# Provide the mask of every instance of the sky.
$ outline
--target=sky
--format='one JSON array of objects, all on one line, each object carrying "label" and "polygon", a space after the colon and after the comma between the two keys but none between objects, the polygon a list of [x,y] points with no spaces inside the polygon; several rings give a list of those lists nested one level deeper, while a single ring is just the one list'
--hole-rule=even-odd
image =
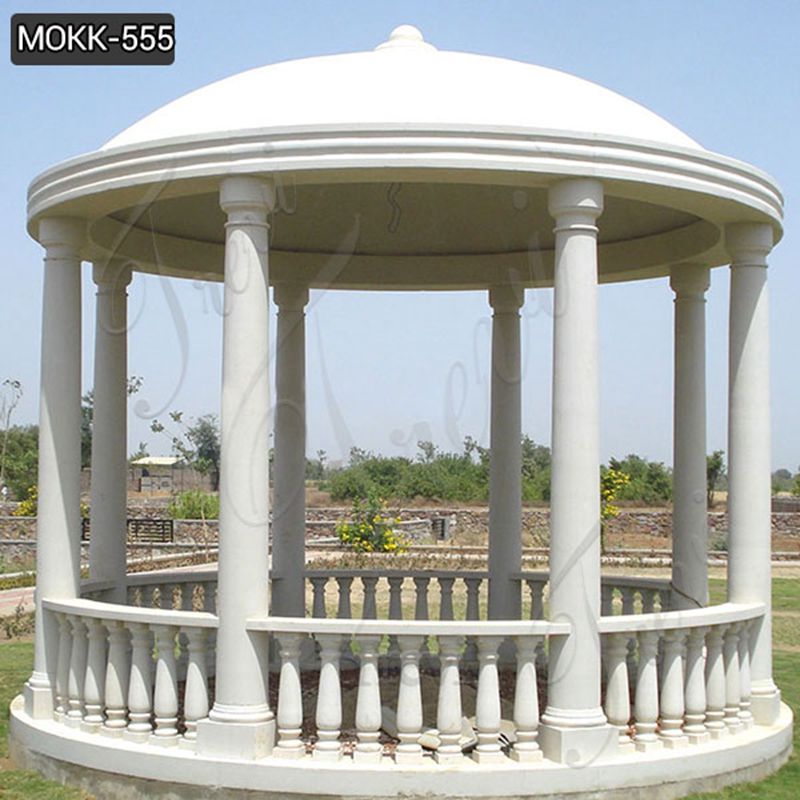
[{"label": "sky", "polygon": [[[42,250],[25,230],[26,186],[39,172],[69,157],[95,150],[118,132],[170,100],[220,78],[267,63],[321,54],[373,49],[399,23],[415,24],[437,48],[507,57],[558,69],[601,84],[652,109],[709,149],[754,164],[777,179],[786,200],[785,235],[771,255],[773,468],[800,469],[800,377],[796,326],[800,289],[800,158],[797,135],[800,124],[800,3],[795,0],[661,0],[437,2],[200,1],[145,3],[16,1],[0,19],[1,52],[9,54],[9,22],[12,12],[170,11],[176,18],[176,63],[159,67],[18,67],[5,56],[0,69],[0,378],[21,380],[24,395],[12,421],[20,424],[37,422],[42,270]],[[324,449],[330,462],[345,460],[352,445],[380,453],[414,456],[419,439],[432,440],[445,451],[459,450],[466,435],[488,444],[489,309],[485,292],[376,294],[312,291],[307,320],[308,454]],[[129,450],[145,440],[151,455],[170,453],[170,440],[149,430],[153,418],[164,420],[172,409],[191,417],[219,411],[221,355],[220,286],[137,276],[130,287],[129,373],[145,379],[129,408]],[[672,459],[672,294],[665,279],[602,286],[600,290],[601,402],[601,455],[604,460],[634,452],[669,465]],[[538,442],[550,444],[551,292],[529,290],[523,310],[523,430]],[[728,269],[714,269],[708,294],[708,450],[726,449]],[[88,263],[84,268],[84,389],[92,388],[93,290]]]}]

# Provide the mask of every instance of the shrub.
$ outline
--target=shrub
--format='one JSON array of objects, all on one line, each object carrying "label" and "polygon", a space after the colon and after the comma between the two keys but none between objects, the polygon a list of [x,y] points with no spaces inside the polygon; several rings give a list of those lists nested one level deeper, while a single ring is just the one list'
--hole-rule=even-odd
[{"label": "shrub", "polygon": [[386,515],[387,503],[371,492],[366,499],[357,499],[353,504],[351,521],[336,524],[336,532],[341,542],[358,552],[377,552],[396,553],[405,551],[407,547],[405,540],[392,526],[401,520]]},{"label": "shrub", "polygon": [[219,495],[211,494],[196,490],[190,490],[182,493],[174,497],[168,507],[168,512],[173,519],[219,519]]}]

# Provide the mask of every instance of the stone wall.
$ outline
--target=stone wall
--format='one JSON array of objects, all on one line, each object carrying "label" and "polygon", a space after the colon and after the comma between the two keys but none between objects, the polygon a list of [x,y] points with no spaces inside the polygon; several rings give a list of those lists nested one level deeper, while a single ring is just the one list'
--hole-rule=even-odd
[{"label": "stone wall", "polygon": [[[435,517],[450,518],[451,534],[457,534],[459,540],[482,539],[488,531],[488,508],[464,508],[435,507],[400,510],[401,528],[411,540],[425,538],[431,534],[431,520]],[[35,553],[36,518],[11,516],[15,504],[0,504],[0,558],[9,561],[27,557]],[[622,508],[618,517],[608,522],[609,534],[636,534],[664,540],[671,538],[672,526],[671,511],[667,509],[644,510]],[[217,520],[176,520],[174,525],[175,543],[191,543],[203,547],[215,544],[218,536]],[[335,524],[350,517],[350,507],[329,507],[307,509],[308,539],[335,536]],[[526,534],[526,544],[546,546],[549,538],[549,508],[524,508],[522,516],[523,530]],[[772,536],[800,538],[800,512],[772,512]],[[166,500],[153,499],[129,508],[129,516],[155,518],[166,516]],[[709,515],[710,537],[727,533],[727,514],[723,511],[711,511]]]}]

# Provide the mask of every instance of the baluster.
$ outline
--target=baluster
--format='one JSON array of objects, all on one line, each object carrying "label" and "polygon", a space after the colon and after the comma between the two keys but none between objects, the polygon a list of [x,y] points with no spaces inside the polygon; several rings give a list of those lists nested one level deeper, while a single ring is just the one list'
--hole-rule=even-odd
[{"label": "baluster", "polygon": [[687,640],[685,684],[685,721],[684,732],[687,736],[690,744],[697,744],[705,742],[709,739],[709,734],[704,723],[706,711],[705,661],[703,651],[707,627],[690,628]]},{"label": "baluster", "polygon": [[537,648],[541,637],[535,636],[516,636],[517,666],[514,706],[514,722],[516,729],[516,740],[510,754],[513,759],[519,762],[529,762],[542,760],[542,753],[538,744],[539,708],[536,670]]},{"label": "baluster", "polygon": [[613,586],[603,583],[601,586],[601,616],[611,616],[613,613]]},{"label": "baluster", "polygon": [[751,710],[751,682],[750,659],[750,629],[751,623],[747,622],[742,624],[739,637],[739,661],[741,685],[740,694],[741,694],[740,703],[739,717],[744,729],[749,729],[754,725]]},{"label": "baluster", "polygon": [[129,586],[126,589],[126,604],[130,606],[137,605],[136,600],[136,592],[135,587]]},{"label": "baluster", "polygon": [[362,615],[363,619],[377,619],[376,594],[377,576],[361,576],[361,582],[363,587],[364,597]]},{"label": "baluster", "polygon": [[313,757],[319,760],[338,761],[341,756],[341,747],[339,739],[342,717],[340,675],[340,656],[344,637],[338,634],[317,634],[316,638],[320,646],[320,657],[321,661],[316,714],[317,735],[318,739],[313,752]]},{"label": "baluster", "polygon": [[83,715],[83,694],[87,657],[87,633],[85,625],[81,617],[70,617],[70,622],[72,629],[72,642],[68,681],[69,710],[67,714],[66,723],[71,727],[80,727]]},{"label": "baluster", "polygon": [[440,601],[439,620],[454,620],[453,599],[453,589],[455,578],[451,577],[439,576],[437,580],[440,590]]},{"label": "baluster", "polygon": [[465,639],[459,636],[439,636],[440,677],[437,710],[437,725],[440,743],[434,759],[439,763],[450,764],[463,762],[463,755],[460,743],[462,724],[461,690],[459,668],[459,654]]},{"label": "baluster", "polygon": [[653,613],[655,609],[655,592],[651,589],[644,589],[641,591],[642,605],[642,613],[645,614]]},{"label": "baluster", "polygon": [[415,576],[413,580],[415,587],[415,620],[429,620],[428,590],[430,578],[426,576]]},{"label": "baluster", "polygon": [[[177,666],[179,679],[185,680],[187,672],[189,656],[188,651],[188,638],[186,633],[182,628],[178,634],[179,657]],[[184,582],[181,586],[180,610],[192,612],[194,608],[194,583]]]},{"label": "baluster", "polygon": [[[480,619],[480,611],[479,596],[482,579],[478,577],[464,577],[467,591],[466,614],[466,619],[471,621]],[[476,637],[468,636],[466,642],[466,647],[463,658],[466,663],[471,664],[477,661],[478,654]]]},{"label": "baluster", "polygon": [[149,738],[152,728],[151,724],[152,690],[152,634],[147,624],[141,623],[131,623],[129,627],[131,634],[132,651],[128,698],[129,718],[130,722],[124,733],[126,739],[139,742],[146,742]]},{"label": "baluster", "polygon": [[71,659],[72,637],[72,627],[69,617],[62,613],[58,613],[57,618],[59,626],[59,644],[56,680],[56,699],[55,720],[63,722],[67,719],[69,708],[69,675]]},{"label": "baluster", "polygon": [[312,615],[314,618],[323,619],[327,617],[327,612],[325,598],[325,591],[328,580],[328,576],[314,576],[310,578],[312,585],[313,596]]},{"label": "baluster", "polygon": [[336,578],[338,588],[339,598],[338,603],[337,618],[342,619],[349,619],[352,617],[351,606],[351,589],[353,578],[338,576]]},{"label": "baluster", "polygon": [[166,625],[153,625],[157,654],[154,697],[154,715],[155,729],[153,735],[153,742],[164,745],[174,745],[178,743],[177,719],[178,707],[177,676],[177,666],[175,656],[175,641],[178,631],[177,627]]},{"label": "baluster", "polygon": [[121,735],[127,724],[127,698],[129,675],[129,633],[122,622],[114,620],[110,620],[105,623],[108,634],[108,657],[105,678],[105,685],[104,689],[106,708],[106,719],[101,732],[104,735],[117,737]]},{"label": "baluster", "polygon": [[658,633],[653,631],[644,631],[639,633],[639,660],[635,698],[635,734],[634,741],[637,751],[647,751],[659,749],[663,746],[655,733],[659,711],[659,705],[657,671]]},{"label": "baluster", "polygon": [[[636,680],[638,676],[638,669],[636,656],[637,642],[636,637],[633,636],[628,639],[627,648],[628,652],[626,657],[629,676]],[[622,597],[622,615],[631,615],[635,613],[635,594],[632,587],[624,586],[620,588]]]},{"label": "baluster", "polygon": [[543,597],[544,585],[539,579],[526,579],[526,583],[531,597],[531,610],[530,619],[535,620],[539,620],[544,618],[544,606]]},{"label": "baluster", "polygon": [[739,715],[741,696],[741,680],[738,649],[739,643],[739,624],[729,625],[724,637],[725,698],[724,717],[724,722],[730,734],[736,734],[743,730]]},{"label": "baluster", "polygon": [[[528,579],[526,580],[531,596],[531,613],[530,618],[533,620],[539,620],[544,619],[544,588],[545,584],[540,580],[536,579]],[[542,669],[546,668],[547,662],[544,637],[537,637],[536,654],[537,666]]]},{"label": "baluster", "polygon": [[710,629],[706,637],[706,719],[705,726],[713,739],[718,739],[727,735],[728,731],[724,721],[725,693],[726,686],[724,665],[722,653],[723,635],[720,625]]},{"label": "baluster", "polygon": [[203,596],[202,611],[212,614],[216,614],[216,597],[215,599],[216,586],[216,582],[207,581],[202,584],[203,592]]},{"label": "baluster", "polygon": [[277,722],[278,742],[273,755],[284,758],[300,758],[305,755],[305,748],[301,738],[303,714],[300,669],[300,654],[301,640],[306,637],[298,633],[278,633],[277,637],[281,662],[277,711]]},{"label": "baluster", "polygon": [[478,638],[478,652],[479,666],[478,689],[476,704],[476,723],[478,743],[472,755],[473,759],[479,763],[497,763],[505,760],[499,741],[501,714],[498,668],[498,649],[504,637],[482,636]]},{"label": "baluster", "polygon": [[[389,591],[389,619],[398,620],[403,618],[402,599],[402,589],[404,580],[403,576],[392,575],[388,577]],[[389,643],[388,658],[390,665],[395,666],[399,665],[400,661],[400,650],[396,635],[389,636]]]},{"label": "baluster", "polygon": [[682,730],[684,718],[684,689],[683,652],[686,633],[682,630],[672,630],[665,634],[663,640],[663,658],[660,706],[661,715],[660,734],[662,742],[670,749],[688,745],[688,739]]},{"label": "baluster", "polygon": [[382,760],[382,746],[379,742],[380,730],[382,722],[380,687],[378,668],[378,649],[381,639],[380,635],[360,635],[355,638],[359,646],[361,655],[355,721],[358,739],[354,754],[355,762],[378,763]]},{"label": "baluster", "polygon": [[142,606],[146,608],[156,608],[156,599],[157,587],[154,585],[150,585],[141,588],[141,592]]},{"label": "baluster", "polygon": [[187,639],[188,660],[184,693],[184,718],[186,729],[183,740],[189,745],[193,744],[196,739],[196,730],[198,721],[208,716],[209,704],[207,664],[207,649],[208,633],[207,629],[190,627],[183,630]]},{"label": "baluster", "polygon": [[104,702],[106,655],[106,630],[101,620],[91,619],[87,623],[88,635],[87,660],[84,687],[84,696],[85,714],[81,727],[86,732],[98,732],[105,720],[103,712]]},{"label": "baluster", "polygon": [[398,640],[401,653],[401,670],[397,706],[397,725],[399,742],[395,754],[395,761],[399,764],[411,764],[423,762],[422,748],[419,743],[423,722],[423,714],[419,668],[420,652],[424,637],[417,635],[399,635]]},{"label": "baluster", "polygon": [[[428,593],[430,581],[430,577],[424,576],[418,576],[413,578],[415,589],[415,619],[426,621],[430,619]],[[429,648],[428,637],[424,636],[420,651],[421,665],[428,668],[431,664],[432,660]]]},{"label": "baluster", "polygon": [[627,659],[628,638],[626,634],[616,633],[603,637],[602,643],[605,660],[607,681],[604,711],[610,724],[619,731],[618,748],[620,753],[628,753],[634,751],[634,744],[629,734],[630,712],[630,692]]}]

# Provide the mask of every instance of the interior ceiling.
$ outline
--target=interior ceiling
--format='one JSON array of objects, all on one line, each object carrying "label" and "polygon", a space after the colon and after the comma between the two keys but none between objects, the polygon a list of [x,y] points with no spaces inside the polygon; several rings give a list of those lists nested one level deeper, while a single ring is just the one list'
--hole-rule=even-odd
[{"label": "interior ceiling", "polygon": [[[344,241],[354,242],[356,255],[399,255],[486,254],[522,252],[531,249],[553,249],[553,221],[547,211],[547,190],[540,188],[523,189],[503,186],[408,183],[349,183],[332,185],[306,185],[287,188],[279,194],[279,206],[271,218],[271,249],[298,252],[336,252]],[[128,208],[113,215],[113,219],[126,224],[134,215],[139,218],[135,226],[180,238],[219,244],[224,241],[224,217],[216,192],[156,201],[141,215]],[[635,239],[682,228],[698,219],[690,214],[638,201],[607,197],[604,212],[598,224],[600,244]]]}]

